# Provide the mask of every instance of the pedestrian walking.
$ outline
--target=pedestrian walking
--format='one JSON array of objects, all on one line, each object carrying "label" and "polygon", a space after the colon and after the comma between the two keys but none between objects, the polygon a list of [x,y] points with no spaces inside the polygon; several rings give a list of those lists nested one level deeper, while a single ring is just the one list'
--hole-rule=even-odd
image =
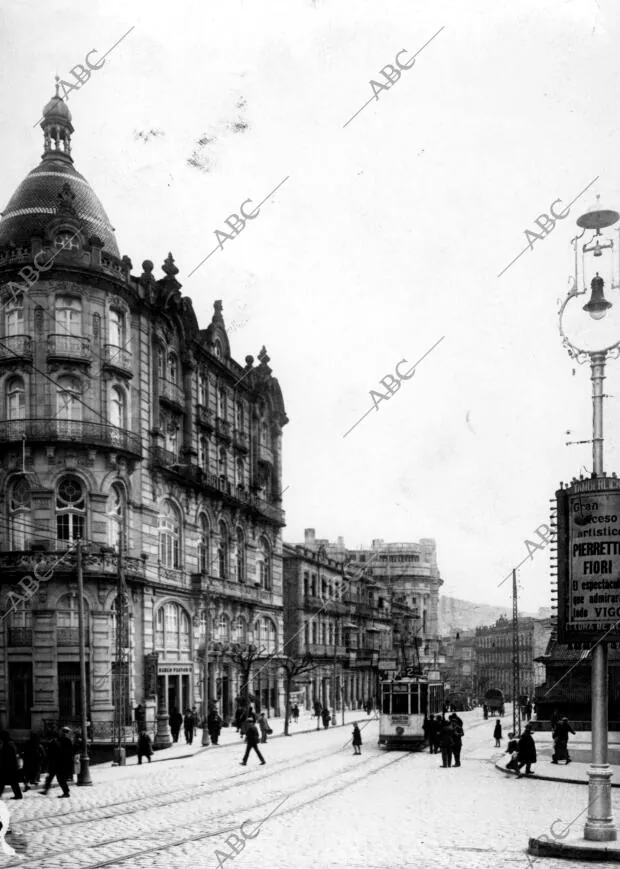
[{"label": "pedestrian walking", "polygon": [[429,752],[433,754],[433,748],[432,737],[434,717],[432,714],[429,718],[425,718],[423,725],[423,731],[425,740],[428,742],[429,748]]},{"label": "pedestrian walking", "polygon": [[329,709],[326,707],[321,711],[321,716],[324,728],[328,729],[331,718]]},{"label": "pedestrian walking", "polygon": [[46,753],[37,734],[32,731],[28,740],[24,748],[23,756],[24,760],[23,773],[23,778],[25,785],[25,792],[39,784],[41,771],[46,759]]},{"label": "pedestrian walking", "polygon": [[440,735],[440,743],[442,758],[442,767],[444,768],[451,767],[454,743],[454,729],[449,721],[444,721],[441,728]]},{"label": "pedestrian walking", "polygon": [[264,712],[260,712],[258,719],[258,725],[260,730],[261,738],[260,740],[262,744],[267,742],[267,736],[270,729],[267,722]]},{"label": "pedestrian walking", "polygon": [[259,741],[259,732],[253,717],[248,719],[248,723],[245,741],[246,741],[246,750],[241,765],[247,765],[247,761],[251,750],[253,749],[257,754],[261,764],[263,766],[266,762],[258,747]]},{"label": "pedestrian walking", "polygon": [[219,737],[222,725],[222,719],[216,708],[210,708],[207,718],[207,729],[211,740],[214,745],[219,745]]},{"label": "pedestrian walking", "polygon": [[354,751],[354,755],[361,755],[361,748],[362,742],[361,733],[359,728],[357,722],[354,722],[353,727],[352,739],[352,743]]},{"label": "pedestrian walking", "polygon": [[186,744],[192,745],[195,731],[195,719],[194,714],[190,709],[186,709],[183,719],[184,733]]},{"label": "pedestrian walking", "polygon": [[456,715],[452,717],[452,727],[454,732],[453,737],[453,748],[454,766],[458,767],[462,766],[460,761],[462,746],[462,739],[464,735],[464,728],[458,723],[460,720]]},{"label": "pedestrian walking", "polygon": [[442,721],[440,716],[436,715],[432,722],[431,736],[432,746],[432,753],[437,754],[440,750],[440,735],[442,726]]},{"label": "pedestrian walking", "polygon": [[537,758],[535,745],[532,733],[532,724],[527,724],[524,731],[519,740],[518,749],[518,765],[517,774],[521,778],[521,767],[525,765],[526,769],[526,775],[532,775],[531,765],[536,763]]},{"label": "pedestrian walking", "polygon": [[495,740],[495,747],[500,747],[501,743],[502,735],[502,728],[501,721],[498,719],[495,725],[494,731],[493,732],[493,736]]},{"label": "pedestrian walking", "polygon": [[19,782],[20,772],[17,751],[15,745],[7,731],[0,731],[0,738],[1,745],[0,752],[0,798],[7,785],[11,787],[14,795],[13,799],[24,799]]},{"label": "pedestrian walking", "polygon": [[298,724],[299,720],[299,714],[300,714],[298,705],[296,703],[293,707],[292,712],[292,717],[295,724]]},{"label": "pedestrian walking", "polygon": [[513,732],[509,732],[508,735],[509,740],[506,751],[510,756],[509,762],[506,766],[506,769],[513,770],[518,773],[518,742]]},{"label": "pedestrian walking", "polygon": [[138,704],[138,705],[135,709],[134,713],[136,725],[139,734],[142,730],[146,730],[146,711],[142,704]]},{"label": "pedestrian walking", "polygon": [[486,704],[484,704],[483,707],[483,715],[485,720],[489,719],[488,718],[488,708]]},{"label": "pedestrian walking", "polygon": [[568,751],[568,745],[569,733],[575,734],[575,732],[569,723],[567,717],[562,717],[557,723],[553,732],[554,750],[551,763],[557,764],[561,760],[565,760],[567,766],[571,761]]},{"label": "pedestrian walking", "polygon": [[151,763],[151,758],[153,754],[153,749],[149,735],[147,731],[143,730],[139,735],[137,747],[138,764],[142,765],[142,758],[147,757],[149,763]]},{"label": "pedestrian walking", "polygon": [[173,742],[177,744],[179,737],[180,729],[183,722],[183,717],[176,707],[172,707],[169,717],[169,721]]},{"label": "pedestrian walking", "polygon": [[74,755],[73,744],[69,736],[70,731],[69,727],[62,727],[59,737],[54,737],[49,744],[48,753],[48,772],[42,792],[44,796],[48,793],[52,780],[56,777],[63,793],[58,797],[71,797],[67,781],[72,778],[73,772]]},{"label": "pedestrian walking", "polygon": [[528,722],[530,722],[532,717],[533,706],[531,701],[528,701],[527,705],[526,706],[526,718]]}]

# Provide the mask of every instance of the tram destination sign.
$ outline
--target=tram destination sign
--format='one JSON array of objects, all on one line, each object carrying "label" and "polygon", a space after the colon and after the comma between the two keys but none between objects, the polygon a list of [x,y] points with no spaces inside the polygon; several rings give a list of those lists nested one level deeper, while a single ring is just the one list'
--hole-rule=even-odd
[{"label": "tram destination sign", "polygon": [[[572,486],[557,492],[558,570],[558,640],[563,643],[587,644],[599,638],[620,620],[620,481],[614,478],[595,478],[576,482]],[[617,639],[617,633],[609,634],[609,640]]]}]

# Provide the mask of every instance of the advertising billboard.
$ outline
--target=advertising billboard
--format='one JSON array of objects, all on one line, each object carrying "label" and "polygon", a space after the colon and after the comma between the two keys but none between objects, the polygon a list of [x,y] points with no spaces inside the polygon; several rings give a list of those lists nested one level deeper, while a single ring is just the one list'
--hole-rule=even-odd
[{"label": "advertising billboard", "polygon": [[618,636],[615,626],[620,623],[620,481],[615,478],[594,478],[575,482],[571,486],[557,492],[558,568],[558,641],[565,643],[588,643],[599,638],[609,630],[613,629],[606,639],[617,642]]}]

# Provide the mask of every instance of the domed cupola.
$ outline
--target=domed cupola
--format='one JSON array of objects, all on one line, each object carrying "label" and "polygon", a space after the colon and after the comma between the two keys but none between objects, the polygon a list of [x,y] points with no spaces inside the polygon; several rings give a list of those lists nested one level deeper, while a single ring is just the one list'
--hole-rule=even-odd
[{"label": "domed cupola", "polygon": [[74,215],[80,226],[84,241],[95,235],[104,243],[104,253],[121,259],[113,228],[101,203],[87,181],[74,167],[71,152],[71,137],[74,131],[71,113],[58,92],[59,88],[57,76],[56,93],[43,109],[43,118],[40,125],[44,135],[44,151],[40,165],[31,171],[18,187],[2,214],[0,222],[0,249],[10,246],[29,248],[31,237],[46,238],[49,233],[48,224],[58,224],[57,219],[66,195],[67,183],[73,195],[72,206]]}]

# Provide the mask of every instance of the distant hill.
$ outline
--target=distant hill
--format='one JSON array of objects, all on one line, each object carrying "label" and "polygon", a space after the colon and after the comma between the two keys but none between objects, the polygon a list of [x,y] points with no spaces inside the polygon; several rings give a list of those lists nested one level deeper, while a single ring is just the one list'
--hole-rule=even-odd
[{"label": "distant hill", "polygon": [[[457,631],[469,631],[481,626],[494,624],[502,616],[512,618],[512,608],[494,606],[472,602],[447,596],[440,596],[438,614],[440,636],[452,635]],[[520,616],[529,616],[537,618],[550,617],[550,608],[540,608],[537,613],[520,612]]]}]

